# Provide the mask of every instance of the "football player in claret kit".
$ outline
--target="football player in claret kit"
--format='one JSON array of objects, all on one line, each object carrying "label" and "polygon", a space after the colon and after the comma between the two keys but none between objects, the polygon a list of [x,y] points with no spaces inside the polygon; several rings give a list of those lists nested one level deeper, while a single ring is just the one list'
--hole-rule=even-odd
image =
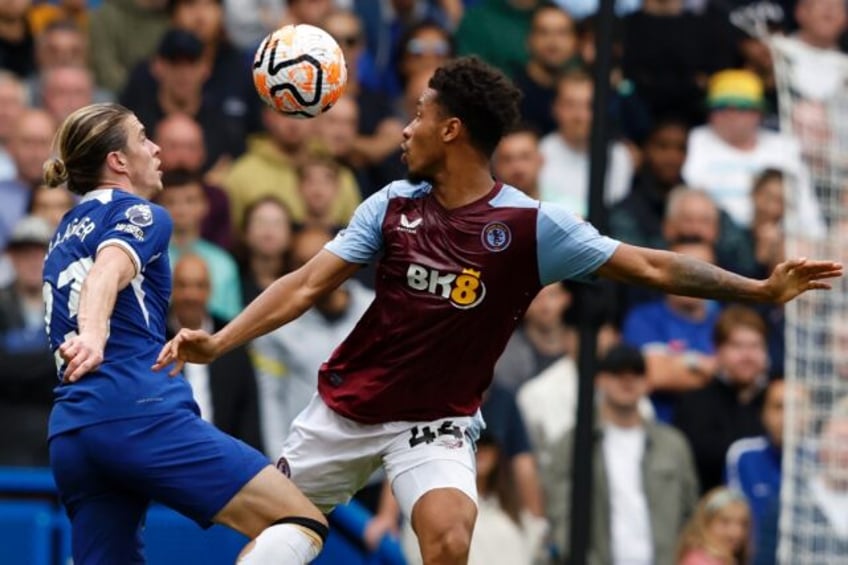
[{"label": "football player in claret kit", "polygon": [[593,227],[562,208],[537,201],[491,178],[490,157],[504,132],[518,119],[519,92],[503,75],[475,58],[458,58],[438,68],[419,100],[414,120],[404,129],[403,154],[410,180],[393,182],[361,204],[348,227],[306,265],[276,281],[225,328],[213,335],[184,329],[162,349],[157,368],[174,361],[207,362],[235,346],[292,320],[379,254],[375,300],[352,332],[320,369],[318,394],[294,422],[278,465],[323,512],[347,501],[382,463],[400,506],[416,533],[425,563],[465,563],[477,512],[473,444],[483,424],[478,408],[506,342],[539,288],[554,281],[600,276],[654,287],[666,292],[729,299],[784,302],[809,289],[830,288],[822,279],[841,275],[841,265],[827,261],[792,260],[778,266],[768,280],[751,280],[683,255],[626,245],[600,235]]},{"label": "football player in claret kit", "polygon": [[206,527],[214,521],[231,527],[255,540],[244,549],[240,564],[306,564],[319,553],[327,533],[326,519],[262,454],[201,419],[188,382],[151,369],[164,342],[171,281],[167,250],[172,224],[166,210],[147,201],[162,189],[157,146],[145,136],[144,127],[128,109],[114,104],[97,104],[76,111],[62,123],[54,143],[58,156],[45,163],[45,180],[50,187],[64,184],[82,200],[64,216],[49,247],[43,272],[47,333],[57,361],[59,383],[49,426],[49,444],[51,465],[61,497],[71,521],[73,561],[79,565],[144,563],[140,529],[149,502],[155,499],[170,506]]}]

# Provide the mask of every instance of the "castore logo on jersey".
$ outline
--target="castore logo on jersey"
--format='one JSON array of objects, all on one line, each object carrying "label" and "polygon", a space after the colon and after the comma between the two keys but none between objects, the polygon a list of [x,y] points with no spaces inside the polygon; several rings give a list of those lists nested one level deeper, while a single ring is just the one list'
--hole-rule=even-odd
[{"label": "castore logo on jersey", "polygon": [[400,219],[400,225],[397,229],[405,232],[414,234],[419,226],[423,223],[423,218],[418,218],[411,220],[408,218],[406,214],[402,213]]}]

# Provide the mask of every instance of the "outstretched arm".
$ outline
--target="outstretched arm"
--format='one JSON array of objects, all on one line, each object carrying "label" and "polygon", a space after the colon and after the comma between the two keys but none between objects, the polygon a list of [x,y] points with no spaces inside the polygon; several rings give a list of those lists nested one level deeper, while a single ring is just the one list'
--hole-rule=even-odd
[{"label": "outstretched arm", "polygon": [[724,300],[784,303],[811,289],[829,289],[830,285],[822,280],[842,276],[842,264],[830,261],[813,261],[805,259],[794,259],[778,264],[767,280],[756,280],[741,276],[687,255],[629,245],[621,244],[606,263],[598,269],[597,274],[616,281],[652,287],[669,294],[685,295]]},{"label": "outstretched arm", "polygon": [[358,264],[345,261],[329,251],[323,250],[303,267],[276,280],[255,299],[234,319],[211,337],[201,330],[182,330],[164,346],[153,368],[158,370],[179,359],[177,366],[171,371],[172,375],[177,373],[185,362],[207,363],[237,346],[277,328],[298,317],[312,306],[318,298],[338,287],[342,282],[352,276],[360,268]]},{"label": "outstretched arm", "polygon": [[104,350],[109,330],[109,320],[112,314],[118,293],[125,288],[136,274],[136,265],[124,249],[114,245],[108,245],[98,252],[94,263],[82,284],[77,315],[79,334],[69,337],[59,348],[59,353],[67,363],[63,376],[64,382],[75,382],[87,373],[96,370],[103,361]]}]

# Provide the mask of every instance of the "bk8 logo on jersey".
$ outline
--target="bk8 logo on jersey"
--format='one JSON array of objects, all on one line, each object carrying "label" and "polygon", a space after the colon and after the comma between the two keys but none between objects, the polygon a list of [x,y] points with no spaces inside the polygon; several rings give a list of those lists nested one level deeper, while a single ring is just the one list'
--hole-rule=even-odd
[{"label": "bk8 logo on jersey", "polygon": [[461,309],[467,309],[472,308],[480,304],[485,296],[486,288],[481,278],[481,272],[468,268],[462,269],[461,274],[449,273],[444,273],[437,270],[416,264],[410,264],[407,273],[408,284],[413,290],[423,291],[436,295],[448,300],[452,306]]}]

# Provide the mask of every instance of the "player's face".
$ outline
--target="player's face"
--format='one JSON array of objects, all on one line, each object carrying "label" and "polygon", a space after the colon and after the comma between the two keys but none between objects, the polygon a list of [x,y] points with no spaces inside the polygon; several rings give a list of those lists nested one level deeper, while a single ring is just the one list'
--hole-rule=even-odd
[{"label": "player's face", "polygon": [[132,185],[139,195],[149,198],[162,190],[160,163],[159,154],[161,148],[147,138],[145,128],[134,115],[126,119],[127,141],[126,147],[120,152],[125,156],[127,165],[127,172]]},{"label": "player's face", "polygon": [[443,161],[444,147],[440,136],[440,132],[444,119],[440,108],[436,102],[437,92],[431,88],[427,88],[420,98],[416,107],[416,113],[413,119],[403,130],[402,159],[407,165],[409,178],[412,182],[433,181]]}]

